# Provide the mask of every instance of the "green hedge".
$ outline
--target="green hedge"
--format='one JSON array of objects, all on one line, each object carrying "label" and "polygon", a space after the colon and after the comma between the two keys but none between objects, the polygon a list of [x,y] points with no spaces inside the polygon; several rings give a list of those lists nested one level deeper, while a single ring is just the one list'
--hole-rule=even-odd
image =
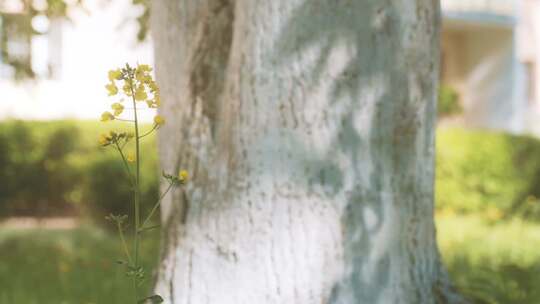
[{"label": "green hedge", "polygon": [[[90,121],[4,121],[0,125],[0,216],[43,216],[79,214],[88,215],[101,221],[109,213],[128,213],[131,207],[131,194],[122,163],[118,155],[111,149],[99,147],[97,140],[99,134],[111,129],[122,129],[128,127],[121,123],[102,123]],[[142,194],[148,208],[157,198],[159,173],[157,167],[157,155],[155,147],[155,139],[149,135],[144,141],[141,148],[144,157],[141,170],[142,180]]]},{"label": "green hedge", "polygon": [[[35,122],[8,121],[0,123],[0,216],[84,214],[101,221],[109,212],[129,214],[131,195],[121,161],[113,150],[98,147],[97,142],[98,135],[112,128],[121,128],[121,123],[102,123],[90,121],[69,121]],[[531,137],[484,131],[450,128],[438,130],[437,148],[436,200],[438,209],[463,213],[496,210],[506,215],[518,214],[525,217],[540,218],[540,159],[540,141]],[[143,143],[142,190],[147,209],[157,198],[159,175],[154,137],[148,136]]]},{"label": "green hedge", "polygon": [[540,197],[540,141],[534,138],[526,136],[516,136],[502,133],[474,130],[454,129],[438,129],[437,136],[436,200],[438,209],[450,209],[457,212],[482,212],[495,209],[500,211],[502,215],[512,215],[517,213],[526,217],[538,217],[540,213],[537,197]]}]

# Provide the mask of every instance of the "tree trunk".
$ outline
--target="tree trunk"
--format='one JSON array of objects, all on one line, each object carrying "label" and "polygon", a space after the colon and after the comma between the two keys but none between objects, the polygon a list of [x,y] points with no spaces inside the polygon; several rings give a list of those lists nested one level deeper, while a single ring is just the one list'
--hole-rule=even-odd
[{"label": "tree trunk", "polygon": [[158,0],[153,2],[152,30],[156,49],[156,71],[164,103],[161,110],[167,121],[159,136],[161,164],[166,172],[174,172],[183,167],[192,173],[192,179],[185,191],[179,189],[165,200],[162,211],[165,235],[156,290],[168,303],[273,304],[316,304],[461,303],[461,299],[452,292],[438,255],[433,217],[434,145],[435,105],[439,56],[439,8],[435,0]]}]

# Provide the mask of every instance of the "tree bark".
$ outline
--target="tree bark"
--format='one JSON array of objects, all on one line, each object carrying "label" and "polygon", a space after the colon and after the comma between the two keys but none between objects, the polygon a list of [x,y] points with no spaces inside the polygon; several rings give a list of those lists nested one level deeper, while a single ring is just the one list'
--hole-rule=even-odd
[{"label": "tree bark", "polygon": [[162,113],[168,122],[159,133],[160,159],[165,172],[176,172],[183,167],[192,173],[192,179],[185,190],[178,190],[164,200],[162,213],[165,234],[156,291],[164,297],[166,303],[294,304],[461,303],[462,299],[452,291],[438,254],[433,217],[434,133],[439,57],[439,6],[436,0],[155,0],[153,4],[152,31],[155,44],[156,72],[163,100]]}]

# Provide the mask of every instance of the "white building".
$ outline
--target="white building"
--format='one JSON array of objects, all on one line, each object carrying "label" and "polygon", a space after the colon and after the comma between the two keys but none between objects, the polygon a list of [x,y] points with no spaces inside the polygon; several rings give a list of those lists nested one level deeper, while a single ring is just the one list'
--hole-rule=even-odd
[{"label": "white building", "polygon": [[540,78],[535,76],[540,74],[540,0],[442,0],[443,16],[441,77],[443,82],[455,88],[459,93],[461,102],[464,109],[463,122],[469,126],[501,129],[517,133],[528,132],[540,134]]},{"label": "white building", "polygon": [[[94,0],[84,2],[84,7],[69,10],[69,20],[48,22],[47,18],[37,16],[32,21],[33,30],[47,30],[45,35],[35,35],[29,42],[22,39],[10,39],[7,46],[12,55],[20,59],[29,61],[37,76],[35,80],[18,82],[13,80],[14,69],[5,63],[7,59],[0,56],[0,119],[9,118],[40,119],[69,118],[97,119],[112,101],[107,95],[104,86],[107,81],[107,71],[113,68],[122,66],[126,63],[147,63],[152,64],[153,58],[151,42],[139,43],[136,38],[138,27],[136,18],[141,12],[142,8],[133,6],[130,0],[116,0],[112,1]],[[0,8],[4,21],[9,18],[25,17],[22,0],[0,0]],[[34,5],[46,5],[46,1],[34,0]],[[151,118],[151,112],[146,116]],[[8,25],[4,22],[4,29]]]}]

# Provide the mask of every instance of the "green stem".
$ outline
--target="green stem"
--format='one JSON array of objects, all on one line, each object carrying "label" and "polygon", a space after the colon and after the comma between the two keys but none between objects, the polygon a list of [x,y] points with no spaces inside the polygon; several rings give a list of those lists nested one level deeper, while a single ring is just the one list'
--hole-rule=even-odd
[{"label": "green stem", "polygon": [[[136,150],[136,174],[134,194],[134,211],[135,215],[134,236],[134,267],[137,268],[139,267],[139,255],[140,237],[139,233],[140,223],[140,146],[139,129],[137,111],[137,107],[135,97],[133,76],[131,73],[129,76],[129,81],[134,112],[134,126],[135,130]],[[135,295],[136,303],[137,301],[139,292],[137,279],[135,276],[133,280]]]},{"label": "green stem", "polygon": [[139,137],[139,139],[141,139],[149,135],[155,130],[156,130],[158,125],[156,124],[154,124],[153,128],[151,130],[144,134]]},{"label": "green stem", "polygon": [[130,265],[132,264],[132,260],[124,235],[120,222],[117,222],[117,225],[120,238],[123,245],[124,250],[127,258]]},{"label": "green stem", "polygon": [[133,287],[135,292],[134,293],[134,303],[138,303],[139,296],[138,295],[138,286],[136,277],[133,277],[132,281],[133,283]]},{"label": "green stem", "polygon": [[140,228],[140,229],[144,229],[144,228],[155,212],[159,207],[161,202],[165,195],[169,192],[173,185],[173,183],[170,183],[167,189],[162,194],[154,206],[151,211],[143,222],[143,223]]},{"label": "green stem", "polygon": [[117,141],[115,144],[123,161],[124,166],[127,172],[129,180],[132,186],[133,187],[137,186],[135,185],[133,180],[133,176],[129,167],[129,165],[121,147],[119,145]]}]

